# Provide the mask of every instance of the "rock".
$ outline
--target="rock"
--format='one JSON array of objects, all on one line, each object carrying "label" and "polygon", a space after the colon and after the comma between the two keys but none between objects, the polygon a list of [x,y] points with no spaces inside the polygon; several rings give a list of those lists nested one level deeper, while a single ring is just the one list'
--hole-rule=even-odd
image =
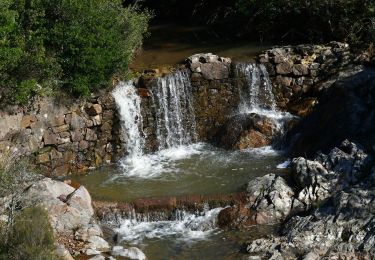
[{"label": "rock", "polygon": [[92,236],[86,241],[89,243],[88,246],[90,248],[96,250],[100,252],[106,252],[110,251],[110,247],[107,241],[105,241],[102,237],[96,236]]},{"label": "rock", "polygon": [[31,127],[31,125],[37,121],[37,119],[35,115],[26,115],[22,117],[20,124],[21,128],[27,128]]},{"label": "rock", "polygon": [[65,132],[69,131],[69,127],[70,129],[69,125],[65,124],[64,126],[64,124],[56,127],[54,127],[52,128],[54,133],[56,134],[57,133]]},{"label": "rock", "polygon": [[65,124],[65,115],[57,115],[59,116],[55,116],[52,121],[51,124],[52,127],[57,127],[61,126]]},{"label": "rock", "polygon": [[251,131],[246,131],[242,133],[238,141],[235,146],[236,148],[241,150],[245,149],[254,148],[258,148],[270,145],[272,141],[260,132],[253,130],[249,130]]},{"label": "rock", "polygon": [[146,258],[145,254],[139,249],[135,247],[131,247],[127,249],[125,249],[121,246],[114,246],[111,253],[112,256],[118,256],[127,258],[131,259],[140,260],[145,260]]},{"label": "rock", "polygon": [[[367,171],[368,166],[374,164],[366,154],[356,145],[346,140],[339,148],[333,148],[329,154],[319,154],[314,161],[303,158],[294,158],[292,165],[292,173],[297,185],[297,190],[301,190],[296,199],[302,201],[304,205],[311,205],[314,201],[319,202],[316,207],[305,207],[305,213],[300,216],[293,216],[282,225],[279,235],[253,241],[248,244],[247,251],[261,257],[268,257],[276,253],[284,259],[294,259],[301,255],[305,259],[373,259],[375,255],[375,192],[374,187],[371,183],[372,174]],[[305,195],[301,200],[301,193]]]},{"label": "rock", "polygon": [[306,65],[302,64],[294,64],[292,70],[294,75],[297,76],[301,76],[308,75],[309,73],[308,67]]},{"label": "rock", "polygon": [[100,115],[95,115],[97,116],[92,117],[92,121],[94,126],[98,126],[102,124],[102,119]]},{"label": "rock", "polygon": [[60,166],[59,166],[54,169],[52,173],[53,173],[54,176],[57,176],[62,177],[68,175],[70,172],[70,165],[68,164],[64,164]]},{"label": "rock", "polygon": [[229,207],[221,211],[218,217],[218,224],[222,227],[238,228],[250,226],[256,224],[269,224],[278,223],[284,220],[292,211],[294,193],[283,178],[273,174],[269,174],[258,178],[257,178],[249,182],[247,188],[247,196],[248,198],[245,204],[241,204]]},{"label": "rock", "polygon": [[55,145],[59,143],[59,136],[56,134],[52,133],[48,131],[47,131],[45,132],[44,133],[43,138],[45,146],[46,145]]},{"label": "rock", "polygon": [[151,97],[150,91],[146,88],[140,88],[136,89],[138,90],[138,95],[142,98],[146,98]]},{"label": "rock", "polygon": [[[367,69],[366,70],[344,80],[337,82],[329,88],[311,113],[302,120],[293,130],[288,133],[287,141],[290,146],[290,151],[294,157],[302,155],[312,156],[318,151],[328,152],[331,147],[339,146],[342,141],[346,139],[355,140],[365,146],[370,151],[375,143],[375,137],[373,134],[375,130],[375,107],[372,102],[375,89],[375,70]],[[331,125],[334,121],[334,127]]]},{"label": "rock", "polygon": [[205,63],[201,65],[201,72],[204,78],[210,80],[214,80],[227,79],[229,76],[229,71],[228,67],[224,64],[217,62],[215,63]]},{"label": "rock", "polygon": [[71,255],[69,251],[62,245],[57,245],[56,249],[55,250],[56,256],[63,260],[74,260],[74,259]]},{"label": "rock", "polygon": [[38,155],[37,154],[36,161],[39,165],[40,164],[46,163],[50,161],[50,158],[49,153],[43,153]]},{"label": "rock", "polygon": [[317,99],[315,98],[306,98],[295,102],[291,102],[288,106],[288,110],[294,114],[300,117],[305,117],[310,114],[318,103]]},{"label": "rock", "polygon": [[86,132],[85,139],[87,141],[96,141],[98,139],[97,136],[97,135],[94,130],[92,130],[88,128],[87,130],[86,128]]},{"label": "rock", "polygon": [[293,78],[289,77],[285,77],[278,75],[275,80],[276,84],[279,84],[285,87],[290,87],[292,83]]},{"label": "rock", "polygon": [[91,198],[87,190],[82,186],[74,193],[68,205],[57,198],[61,195],[67,195],[73,192],[75,189],[67,184],[47,178],[45,178],[32,186],[24,197],[28,200],[26,203],[33,202],[35,201],[44,206],[47,210],[50,217],[51,223],[52,226],[57,233],[72,232],[78,227],[83,227],[88,226],[93,217],[94,213],[91,203]]},{"label": "rock", "polygon": [[228,119],[224,126],[222,131],[217,138],[224,147],[228,149],[243,149],[266,146],[271,144],[274,137],[278,131],[276,124],[274,120],[262,115],[252,114],[239,114],[241,115],[236,115]]},{"label": "rock", "polygon": [[84,137],[80,130],[76,130],[72,132],[71,133],[71,138],[73,142],[79,142],[83,140],[84,138]]},{"label": "rock", "polygon": [[71,115],[71,123],[70,123],[73,130],[80,130],[84,128],[85,126],[85,119],[79,116],[77,113],[73,112]]},{"label": "rock", "polygon": [[103,110],[101,105],[97,104],[93,104],[88,107],[87,106],[86,112],[91,116],[95,116],[101,114]]},{"label": "rock", "polygon": [[279,64],[276,67],[276,73],[283,75],[291,74],[293,71],[292,67],[293,68],[291,63],[287,62],[283,62]]}]

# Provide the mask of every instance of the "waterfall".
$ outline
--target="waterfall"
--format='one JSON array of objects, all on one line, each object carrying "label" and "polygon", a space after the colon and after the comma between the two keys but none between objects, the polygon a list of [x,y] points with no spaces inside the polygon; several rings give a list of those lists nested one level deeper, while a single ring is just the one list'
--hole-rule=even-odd
[{"label": "waterfall", "polygon": [[194,110],[193,106],[192,89],[188,72],[185,70],[179,70],[164,77],[159,78],[156,85],[152,88],[152,95],[154,103],[156,107],[157,131],[157,137],[159,144],[159,150],[184,145],[190,144],[196,141],[196,126]]},{"label": "waterfall", "polygon": [[240,91],[240,98],[239,113],[255,113],[264,114],[261,112],[270,111],[276,111],[277,109],[275,100],[274,95],[272,91],[272,84],[269,78],[267,70],[263,64],[247,63],[238,63],[235,67],[235,73],[238,78],[243,78],[245,83],[247,87],[245,89],[241,88]]},{"label": "waterfall", "polygon": [[159,151],[154,154],[144,155],[145,139],[145,134],[143,131],[143,118],[141,112],[141,100],[134,82],[132,81],[124,82],[120,82],[112,94],[118,107],[122,130],[122,136],[126,145],[127,156],[120,161],[127,176],[132,177],[136,177],[147,178],[159,176],[167,168],[173,168],[173,161],[191,156],[200,152],[193,144],[197,140],[195,116],[193,107],[192,88],[189,75],[186,70],[179,70],[171,74],[157,79],[156,83],[151,89],[151,94],[156,120],[156,133]]},{"label": "waterfall", "polygon": [[143,119],[141,113],[141,98],[138,96],[136,88],[133,81],[126,82],[120,82],[115,89],[112,94],[114,98],[117,105],[121,121],[122,135],[125,140],[126,144],[126,148],[128,155],[126,158],[127,163],[133,162],[138,159],[142,157],[143,153],[144,142],[143,125]]},{"label": "waterfall", "polygon": [[134,218],[120,219],[120,227],[115,230],[120,237],[120,241],[126,241],[134,243],[141,244],[143,240],[148,239],[158,238],[160,239],[170,237],[189,240],[194,239],[198,240],[200,239],[204,239],[211,234],[217,227],[217,221],[218,215],[223,208],[208,209],[208,208],[201,212],[193,214],[182,210],[176,210],[172,219],[156,221],[151,221],[146,218],[138,219]]}]

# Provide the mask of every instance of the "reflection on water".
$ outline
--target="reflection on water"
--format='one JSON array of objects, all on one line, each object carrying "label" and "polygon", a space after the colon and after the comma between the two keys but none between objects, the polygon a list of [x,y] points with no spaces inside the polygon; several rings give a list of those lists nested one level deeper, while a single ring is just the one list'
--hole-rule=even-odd
[{"label": "reflection on water", "polygon": [[252,178],[279,171],[276,166],[285,161],[284,157],[269,147],[242,151],[227,151],[201,143],[164,150],[156,154],[146,155],[139,160],[142,167],[132,170],[132,175],[127,174],[121,167],[114,166],[101,168],[85,176],[77,176],[76,180],[88,188],[94,199],[122,201],[132,201],[138,198],[166,196],[176,196],[190,194],[198,194],[203,195],[236,192]]},{"label": "reflection on water", "polygon": [[235,39],[227,39],[220,37],[207,27],[193,27],[169,24],[165,25],[154,26],[150,28],[151,36],[145,40],[143,48],[136,56],[130,67],[133,69],[138,69],[158,67],[173,65],[180,63],[190,56],[197,53],[205,53],[210,52],[225,57],[229,57],[241,61],[249,61],[257,54],[271,47],[271,44],[267,43],[239,41]]}]

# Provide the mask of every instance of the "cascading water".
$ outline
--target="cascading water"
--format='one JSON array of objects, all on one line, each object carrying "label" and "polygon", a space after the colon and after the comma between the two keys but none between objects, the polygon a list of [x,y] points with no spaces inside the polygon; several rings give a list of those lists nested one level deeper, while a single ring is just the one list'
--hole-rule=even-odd
[{"label": "cascading water", "polygon": [[137,91],[133,81],[128,81],[126,82],[120,82],[113,92],[112,94],[118,107],[120,116],[122,131],[122,135],[125,140],[126,144],[126,149],[128,154],[122,162],[123,166],[126,168],[129,166],[136,167],[141,161],[143,154],[144,139],[143,128],[143,119],[141,113],[141,100],[137,93]]},{"label": "cascading water", "polygon": [[177,237],[180,239],[192,240],[190,239],[204,239],[214,231],[217,227],[217,217],[219,213],[223,208],[216,208],[212,209],[206,209],[202,212],[194,214],[181,210],[176,210],[173,219],[158,221],[149,221],[146,219],[129,218],[120,220],[120,227],[115,231],[121,236],[121,240],[131,242],[137,244],[141,243],[141,242],[146,239],[172,237]]},{"label": "cascading water", "polygon": [[278,110],[273,92],[273,86],[266,68],[263,64],[249,63],[236,63],[235,70],[236,77],[240,79],[242,78],[245,84],[245,88],[240,88],[240,104],[238,110],[239,114],[249,114],[254,113],[268,118],[274,121],[276,128],[276,132],[274,135],[273,145],[278,147],[281,150],[284,142],[286,123],[290,121],[293,117],[291,114],[284,112]]},{"label": "cascading water", "polygon": [[141,98],[137,95],[137,90],[132,81],[126,82],[121,82],[116,88],[113,93],[119,112],[122,123],[123,136],[126,143],[127,156],[121,162],[127,176],[147,178],[159,176],[162,171],[174,171],[174,161],[199,153],[200,144],[193,144],[197,141],[195,117],[193,106],[192,89],[188,72],[185,70],[179,70],[164,77],[159,78],[157,82],[151,89],[156,118],[156,134],[159,146],[159,151],[155,154],[144,155],[145,134],[143,132],[143,119],[141,113]]},{"label": "cascading water", "polygon": [[235,68],[236,76],[240,78],[244,78],[245,83],[248,88],[240,89],[240,98],[241,102],[239,106],[239,113],[256,113],[261,114],[267,111],[277,111],[277,108],[273,92],[272,91],[272,84],[269,78],[267,70],[263,64],[249,63],[238,63]]},{"label": "cascading water", "polygon": [[167,148],[176,147],[190,144],[196,141],[196,127],[194,110],[193,106],[192,89],[188,72],[185,70],[180,70],[161,78],[159,78],[157,83],[152,90],[153,101],[156,106],[157,128],[157,136],[159,144],[159,150]]}]

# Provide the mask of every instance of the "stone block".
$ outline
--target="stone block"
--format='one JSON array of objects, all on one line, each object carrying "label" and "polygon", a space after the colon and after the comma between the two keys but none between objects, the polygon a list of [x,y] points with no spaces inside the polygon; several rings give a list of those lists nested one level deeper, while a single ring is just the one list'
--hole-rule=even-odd
[{"label": "stone block", "polygon": [[86,112],[91,116],[95,116],[101,114],[103,110],[101,105],[97,104],[92,104],[91,106],[87,107]]},{"label": "stone block", "polygon": [[45,131],[43,136],[43,140],[45,145],[55,145],[59,143],[59,136],[56,134],[52,133],[48,131]]}]

